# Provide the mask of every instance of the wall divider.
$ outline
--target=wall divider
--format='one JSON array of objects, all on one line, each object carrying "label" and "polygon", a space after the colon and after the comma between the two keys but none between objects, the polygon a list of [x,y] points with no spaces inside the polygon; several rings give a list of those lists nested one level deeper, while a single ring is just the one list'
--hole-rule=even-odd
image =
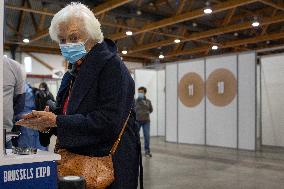
[{"label": "wall divider", "polygon": [[[256,113],[257,107],[256,102],[256,55],[254,51],[248,53],[234,54],[210,57],[202,59],[166,64],[166,141],[171,142],[217,146],[241,149],[256,150]],[[203,82],[202,93],[204,93],[202,100],[196,104],[196,99],[195,94],[200,88],[194,88],[196,82],[200,80],[196,78],[202,78]]]}]

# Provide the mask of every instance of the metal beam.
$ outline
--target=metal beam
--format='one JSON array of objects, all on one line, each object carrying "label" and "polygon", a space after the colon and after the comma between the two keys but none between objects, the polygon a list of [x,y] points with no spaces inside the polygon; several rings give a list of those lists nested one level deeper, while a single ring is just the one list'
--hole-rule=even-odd
[{"label": "metal beam", "polygon": [[[175,46],[173,49],[173,51],[175,51],[179,49],[183,46],[183,43],[180,43],[176,45]],[[186,35],[187,31],[187,29],[186,28],[182,28],[181,31],[181,36],[184,36]],[[186,37],[184,37],[184,38],[185,38]]]},{"label": "metal beam", "polygon": [[[22,10],[26,12],[41,14],[40,22],[38,27],[42,29],[44,22],[45,15],[46,16],[54,16],[55,13],[53,13],[49,12],[45,9],[41,11],[28,8],[16,7],[12,5],[7,5],[4,7],[9,8],[15,10]],[[101,21],[101,24],[107,26],[114,27],[118,27],[126,29],[129,29],[133,31],[137,31],[140,29],[133,27],[131,27],[129,26],[116,23],[112,23],[105,21]],[[162,35],[170,37],[178,38],[182,39],[185,37],[174,34],[167,33],[154,31],[150,31],[149,33],[153,33],[158,35]],[[47,35],[48,33],[48,31],[46,30],[44,30]],[[43,33],[43,30],[41,30],[41,33]]]},{"label": "metal beam", "polygon": [[116,8],[128,3],[132,1],[133,0],[110,0],[106,2],[100,5],[99,5],[92,9],[92,11],[93,11],[95,15],[99,15],[101,14],[109,11]]},{"label": "metal beam", "polygon": [[[34,46],[28,45],[30,46],[24,45],[21,44],[17,50],[20,51],[30,52],[34,52],[50,54],[60,54],[60,52],[59,48],[48,47]],[[4,44],[4,48],[7,50],[9,50],[13,44],[8,42]]]},{"label": "metal beam", "polygon": [[[182,14],[176,15],[172,17],[160,20],[161,21],[153,22],[151,23],[146,25],[139,30],[134,32],[133,35],[136,35],[145,32],[151,31],[160,28],[179,23],[191,20],[205,16],[204,11],[203,13],[203,8],[187,12]],[[216,13],[231,9],[237,7],[256,2],[259,0],[231,0],[223,3],[218,4],[213,7],[213,13]],[[122,33],[117,33],[110,36],[111,39],[116,40],[125,38],[126,36],[125,32],[120,32]]]},{"label": "metal beam", "polygon": [[[40,31],[39,30],[35,17],[34,13],[30,12],[30,16],[32,21],[32,23],[36,32]],[[27,4],[28,8],[32,8],[31,5],[30,0],[27,0]]]},{"label": "metal beam", "polygon": [[[244,39],[237,40],[225,42],[221,44],[219,48],[221,49],[235,47],[248,44],[253,44],[261,42],[268,40],[277,40],[283,38],[284,38],[284,31],[280,32],[271,34],[261,35],[256,37]],[[206,52],[210,46],[206,45],[208,46],[203,46],[201,47],[184,50],[178,52],[174,52],[167,54],[165,54],[165,57],[168,58],[176,56],[194,54],[204,52]]]},{"label": "metal beam", "polygon": [[[179,3],[179,5],[177,9],[176,14],[177,15],[181,14],[187,1],[188,0],[180,0]],[[192,3],[192,0],[191,1]]]},{"label": "metal beam", "polygon": [[126,56],[127,57],[134,57],[139,58],[150,59],[148,60],[153,59],[157,59],[158,57],[150,53],[144,52],[143,53],[131,54],[121,55],[122,57]]},{"label": "metal beam", "polygon": [[[128,25],[125,25],[117,23],[112,23],[104,21],[100,23],[103,25],[117,28],[118,27],[125,29],[130,29],[128,30],[134,31],[134,32],[139,30],[138,28],[132,27]],[[177,34],[169,33],[154,31],[149,31],[149,33],[152,33],[157,35],[161,35],[169,37],[178,38],[182,39],[186,37],[178,35]]]},{"label": "metal beam", "polygon": [[[19,47],[17,50],[27,53],[28,52],[33,52],[51,54],[61,54],[59,48],[56,46],[50,46],[46,47],[36,46],[26,45],[22,43],[14,42],[6,42],[4,46],[6,50],[12,49],[10,48],[15,44],[19,45]],[[123,55],[121,54],[122,57],[130,57],[144,59],[150,60],[158,58],[156,56],[150,53],[144,52],[140,53],[139,53]]]},{"label": "metal beam", "polygon": [[[44,26],[46,18],[46,15],[42,14],[40,17],[39,25],[38,26],[39,30],[42,30]],[[46,11],[46,8],[43,8],[44,11]]]},{"label": "metal beam", "polygon": [[[93,11],[96,16],[106,12],[123,5],[133,0],[111,0],[98,6],[93,9]],[[5,5],[5,7],[11,9],[15,10],[19,10],[28,12],[40,14],[44,14],[50,16],[54,16],[55,13],[48,12],[46,11],[36,10],[29,8],[22,7],[18,7],[11,5]],[[49,33],[48,28],[44,30],[43,30],[32,36],[30,42],[33,42],[49,35]]]},{"label": "metal beam", "polygon": [[[180,14],[182,11],[186,2],[185,0],[183,1],[181,1],[179,5],[178,9],[176,13],[176,15]],[[185,45],[184,43],[180,44],[180,43],[176,45],[173,49],[173,51],[181,50]],[[183,37],[177,39],[184,39],[187,32],[187,29],[184,27],[180,29],[181,31],[181,36]],[[189,11],[192,9],[193,0],[189,0],[188,12]]]},{"label": "metal beam", "polygon": [[[268,28],[270,25],[269,24],[264,26],[263,25],[261,35],[265,35],[267,32]],[[272,14],[271,17],[272,19],[275,15],[276,16],[278,10],[276,9],[275,8]]]},{"label": "metal beam", "polygon": [[19,33],[16,28],[14,28],[13,24],[11,24],[7,19],[6,22],[7,27],[18,35],[19,35]]},{"label": "metal beam", "polygon": [[[109,1],[97,6],[94,8],[92,10],[96,16],[109,11],[132,1],[133,0],[112,0],[110,1]],[[5,7],[6,8],[14,10],[22,11],[27,12],[33,13],[46,15],[49,16],[53,16],[57,13],[53,13],[48,11],[41,10],[37,10],[25,7],[20,7],[8,4],[6,4]]]},{"label": "metal beam", "polygon": [[223,21],[222,25],[228,25],[230,22],[235,12],[236,8],[234,8],[230,10],[229,11],[224,20]]},{"label": "metal beam", "polygon": [[[18,22],[17,31],[17,32],[21,33],[21,32],[23,29],[25,17],[26,15],[24,11],[21,11],[20,14]],[[23,0],[23,6],[26,7],[27,5],[27,4],[26,0]]]},{"label": "metal beam", "polygon": [[284,3],[283,2],[279,3],[281,2],[277,3],[276,3],[271,0],[260,0],[261,2],[274,8],[284,11]]},{"label": "metal beam", "polygon": [[46,15],[50,16],[54,16],[55,13],[52,13],[47,11],[37,10],[25,7],[20,7],[12,5],[6,4],[5,7],[6,8],[14,10],[22,11],[26,12],[30,12],[33,13]]},{"label": "metal beam", "polygon": [[[275,9],[271,7],[268,7],[261,9],[253,11],[253,12],[245,10],[246,9],[240,9],[238,10],[242,13],[237,15],[236,14],[231,18],[231,22],[237,22],[243,20],[245,18],[250,17],[248,18],[253,18],[253,16],[258,15],[262,15],[268,12],[271,12]],[[223,21],[224,20],[216,20],[216,24],[217,26],[222,25]]]},{"label": "metal beam", "polygon": [[35,35],[31,36],[30,40],[30,44],[31,43],[38,40],[43,38],[50,35],[49,34],[48,28],[45,29],[36,33]]},{"label": "metal beam", "polygon": [[[252,22],[246,22],[244,23],[231,25],[209,30],[207,31],[194,33],[189,35],[184,39],[180,42],[184,42],[193,40],[197,40],[223,34],[247,29],[252,28],[251,23]],[[151,43],[134,48],[130,49],[129,48],[129,53],[132,53],[146,50],[159,47],[166,46],[174,44],[174,39],[172,38],[170,39],[164,40],[157,42]],[[284,14],[282,14],[272,18],[270,17],[263,18],[260,22],[262,27],[269,24],[272,24],[284,21]]]}]

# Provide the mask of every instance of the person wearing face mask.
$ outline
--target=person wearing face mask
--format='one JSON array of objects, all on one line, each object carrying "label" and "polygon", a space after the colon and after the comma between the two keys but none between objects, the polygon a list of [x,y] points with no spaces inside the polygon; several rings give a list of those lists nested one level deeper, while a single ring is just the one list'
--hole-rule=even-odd
[{"label": "person wearing face mask", "polygon": [[45,110],[46,105],[47,107],[47,102],[50,100],[54,102],[55,100],[52,94],[49,90],[47,83],[43,82],[39,84],[39,89],[33,88],[33,89],[35,96],[35,102],[36,110],[41,111]]},{"label": "person wearing face mask", "polygon": [[[56,134],[58,139],[56,147],[56,151],[63,149],[75,154],[93,157],[99,157],[108,155],[114,143],[117,139],[125,121],[129,118],[116,152],[112,157],[113,161],[115,180],[107,189],[134,189],[138,187],[139,168],[141,157],[139,132],[135,124],[134,96],[135,90],[135,84],[127,68],[118,54],[116,44],[108,39],[104,39],[100,24],[91,10],[81,3],[71,3],[54,15],[49,30],[50,37],[58,43],[62,54],[69,63],[69,69],[65,74],[62,80],[56,99],[56,108],[50,112],[48,106],[45,111],[33,111],[17,123],[27,127],[39,127],[44,128],[40,134],[41,145],[48,146],[51,135]],[[140,179],[140,187],[144,187]]]},{"label": "person wearing face mask", "polygon": [[152,157],[152,155],[150,149],[150,113],[154,112],[153,111],[153,108],[150,100],[146,98],[147,89],[144,87],[140,87],[138,90],[138,97],[136,100],[136,107],[135,105],[136,113],[136,117],[139,128],[139,130],[143,129],[144,141],[145,156],[148,157]]}]

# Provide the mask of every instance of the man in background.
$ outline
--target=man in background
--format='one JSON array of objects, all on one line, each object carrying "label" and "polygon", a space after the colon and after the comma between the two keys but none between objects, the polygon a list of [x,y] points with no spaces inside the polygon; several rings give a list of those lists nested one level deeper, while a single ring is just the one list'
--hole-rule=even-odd
[{"label": "man in background", "polygon": [[[7,132],[11,132],[14,124],[14,115],[16,115],[20,113],[24,107],[25,100],[24,89],[24,81],[21,68],[21,65],[17,62],[5,56],[3,58],[3,114],[3,125]],[[6,139],[6,148],[12,148],[12,144],[11,139]]]},{"label": "man in background", "polygon": [[150,113],[154,112],[153,111],[152,105],[150,100],[146,98],[147,89],[144,87],[140,87],[138,90],[138,97],[136,100],[136,107],[135,105],[136,111],[136,117],[139,128],[141,131],[141,127],[143,129],[144,141],[145,156],[148,157],[152,157],[152,155],[150,151]]}]

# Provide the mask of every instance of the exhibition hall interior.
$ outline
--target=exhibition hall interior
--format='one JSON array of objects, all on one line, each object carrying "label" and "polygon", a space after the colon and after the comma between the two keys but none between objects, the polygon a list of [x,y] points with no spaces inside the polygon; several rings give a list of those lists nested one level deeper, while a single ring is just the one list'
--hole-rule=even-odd
[{"label": "exhibition hall interior", "polygon": [[284,1],[280,0],[75,0],[0,0],[0,185],[0,189],[204,189],[284,189],[284,23]]}]

